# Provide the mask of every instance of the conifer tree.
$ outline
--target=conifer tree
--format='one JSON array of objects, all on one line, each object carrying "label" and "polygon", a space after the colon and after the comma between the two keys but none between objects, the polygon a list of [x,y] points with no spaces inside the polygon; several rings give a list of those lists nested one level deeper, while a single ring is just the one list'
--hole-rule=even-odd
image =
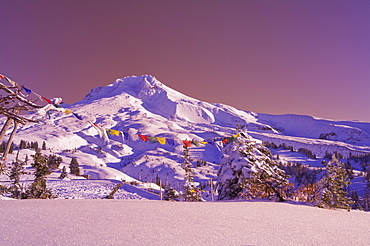
[{"label": "conifer tree", "polygon": [[288,178],[284,171],[280,169],[275,161],[273,161],[270,151],[264,146],[256,144],[246,133],[240,132],[229,139],[223,151],[223,155],[218,174],[218,181],[216,185],[218,192],[218,200],[227,200],[239,198],[266,198],[275,197],[280,201],[284,201],[286,197],[284,189],[289,183]]},{"label": "conifer tree", "polygon": [[168,185],[166,185],[164,189],[163,195],[163,199],[167,200],[168,201],[176,199],[179,197],[179,193],[172,187]]},{"label": "conifer tree", "polygon": [[368,183],[364,193],[364,210],[366,211],[370,211],[370,183]]},{"label": "conifer tree", "polygon": [[46,150],[46,143],[47,142],[43,141],[42,146],[42,150]]},{"label": "conifer tree", "polygon": [[43,199],[55,198],[55,195],[53,195],[50,189],[47,189],[46,182],[46,176],[50,174],[51,172],[48,167],[47,164],[48,158],[47,156],[43,156],[40,152],[36,152],[34,156],[33,154],[34,163],[30,165],[35,168],[35,177],[34,181],[31,185],[27,190],[25,194],[22,194],[22,198],[26,198]]},{"label": "conifer tree", "polygon": [[315,205],[322,208],[326,208],[333,209],[337,208],[350,210],[353,201],[348,197],[346,193],[346,189],[351,183],[349,179],[348,174],[343,163],[339,161],[335,155],[333,155],[331,160],[326,164],[324,161],[323,164],[326,168],[326,171],[321,180],[317,182],[318,188],[318,198]]},{"label": "conifer tree", "polygon": [[71,160],[69,168],[70,168],[70,173],[74,175],[78,176],[80,175],[79,164],[76,158],[74,156]]},{"label": "conifer tree", "polygon": [[9,192],[12,193],[12,197],[15,198],[19,199],[21,196],[22,188],[23,188],[19,181],[20,181],[20,175],[24,173],[22,171],[23,167],[23,163],[21,162],[13,162],[12,165],[12,167],[9,174],[9,178],[14,181],[11,187],[10,185]]},{"label": "conifer tree", "polygon": [[66,168],[64,165],[61,173],[59,177],[61,179],[67,178],[68,174],[66,170]]},{"label": "conifer tree", "polygon": [[0,143],[0,151],[2,154],[5,150],[6,146],[6,142],[5,141],[2,141],[1,145]]},{"label": "conifer tree", "polygon": [[52,155],[50,154],[48,158],[48,167],[52,169],[58,169],[60,164],[61,164],[62,160],[62,158],[61,157],[56,155]]},{"label": "conifer tree", "polygon": [[184,200],[187,201],[201,201],[201,196],[200,192],[197,188],[194,181],[194,172],[192,168],[192,165],[190,161],[190,157],[188,147],[184,146],[184,162],[181,167],[185,170],[185,178],[183,187],[184,193]]},{"label": "conifer tree", "polygon": [[21,140],[19,145],[19,149],[25,149],[27,146],[27,142],[25,140]]}]

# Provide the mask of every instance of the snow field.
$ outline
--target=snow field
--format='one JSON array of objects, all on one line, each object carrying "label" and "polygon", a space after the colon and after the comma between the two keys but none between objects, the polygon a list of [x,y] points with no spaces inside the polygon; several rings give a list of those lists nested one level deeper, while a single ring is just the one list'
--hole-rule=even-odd
[{"label": "snow field", "polygon": [[301,205],[296,205],[285,203],[261,202],[210,202],[204,203],[198,202],[192,203],[178,202],[125,200],[79,200],[59,199],[57,200],[22,200],[0,201],[0,207],[2,214],[0,244],[5,245],[367,245],[370,239],[370,214],[358,211],[327,210]]}]

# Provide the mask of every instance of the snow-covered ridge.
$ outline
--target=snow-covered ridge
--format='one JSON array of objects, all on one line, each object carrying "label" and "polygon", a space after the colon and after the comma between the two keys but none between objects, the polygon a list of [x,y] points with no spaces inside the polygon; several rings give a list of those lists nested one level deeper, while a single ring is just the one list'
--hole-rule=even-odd
[{"label": "snow-covered ridge", "polygon": [[337,121],[315,118],[311,116],[287,114],[288,115],[278,115],[258,114],[258,118],[261,123],[268,124],[273,127],[280,130],[284,135],[309,138],[314,139],[323,139],[344,142],[354,144],[361,143],[361,145],[370,145],[370,123],[363,122],[343,121]]},{"label": "snow-covered ridge", "polygon": [[253,113],[235,110],[234,108],[225,105],[202,102],[187,96],[172,89],[158,81],[154,76],[147,75],[141,76],[133,76],[117,79],[114,83],[104,87],[101,86],[91,90],[85,97],[84,101],[88,103],[98,99],[117,96],[120,95],[123,105],[123,101],[132,97],[140,101],[142,107],[150,112],[164,117],[167,119],[172,119],[176,118],[196,123],[210,124],[215,123],[225,124],[239,121],[241,124],[245,124],[256,121],[253,115]]}]

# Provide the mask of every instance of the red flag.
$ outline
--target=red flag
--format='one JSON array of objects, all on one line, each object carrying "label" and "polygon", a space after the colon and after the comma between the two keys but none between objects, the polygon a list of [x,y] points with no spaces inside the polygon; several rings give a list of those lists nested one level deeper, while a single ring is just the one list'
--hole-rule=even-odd
[{"label": "red flag", "polygon": [[222,141],[224,144],[228,142],[230,140],[227,138],[225,139],[222,140]]},{"label": "red flag", "polygon": [[40,97],[50,104],[53,104],[50,100],[42,96]]},{"label": "red flag", "polygon": [[4,76],[0,74],[0,80],[5,79],[5,76]]},{"label": "red flag", "polygon": [[148,136],[138,134],[139,137],[144,141],[148,141],[149,140]]},{"label": "red flag", "polygon": [[185,147],[191,147],[192,145],[191,141],[187,140],[183,140],[183,143]]}]

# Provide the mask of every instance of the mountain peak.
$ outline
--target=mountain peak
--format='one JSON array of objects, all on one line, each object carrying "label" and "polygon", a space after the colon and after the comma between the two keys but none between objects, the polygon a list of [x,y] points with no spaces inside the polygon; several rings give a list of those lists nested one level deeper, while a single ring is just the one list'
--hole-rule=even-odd
[{"label": "mountain peak", "polygon": [[163,84],[157,80],[154,76],[150,75],[143,75],[139,76],[128,76],[117,80],[113,83],[106,86],[100,86],[90,90],[90,92],[86,95],[84,99],[88,101],[96,100],[97,99],[115,96],[120,94],[125,93],[129,94],[137,98],[142,98],[143,96],[150,95],[154,94],[153,90],[162,86]]}]

